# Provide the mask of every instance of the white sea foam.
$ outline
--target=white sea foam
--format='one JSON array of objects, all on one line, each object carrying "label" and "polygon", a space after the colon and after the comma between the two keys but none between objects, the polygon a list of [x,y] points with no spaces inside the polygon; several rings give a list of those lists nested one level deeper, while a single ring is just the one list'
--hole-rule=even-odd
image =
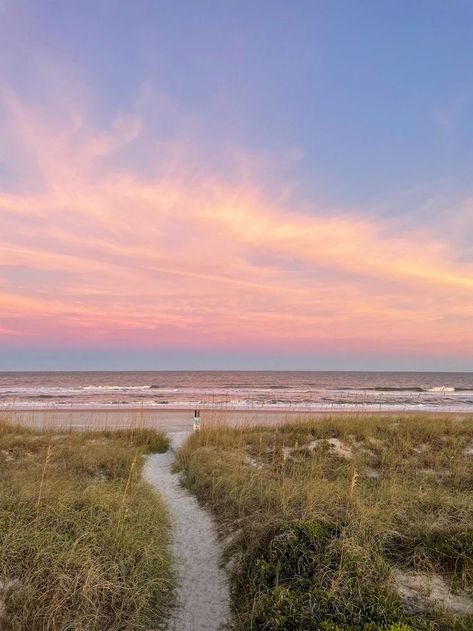
[{"label": "white sea foam", "polygon": [[382,411],[395,410],[442,410],[473,411],[473,376],[468,374],[448,375],[437,375],[425,373],[398,374],[374,373],[313,373],[191,372],[171,373],[161,372],[131,373],[43,373],[30,374],[0,373],[0,408],[86,408],[103,407],[112,409],[121,408],[166,408],[186,409],[198,406],[202,408],[289,410],[297,411],[338,410]]}]

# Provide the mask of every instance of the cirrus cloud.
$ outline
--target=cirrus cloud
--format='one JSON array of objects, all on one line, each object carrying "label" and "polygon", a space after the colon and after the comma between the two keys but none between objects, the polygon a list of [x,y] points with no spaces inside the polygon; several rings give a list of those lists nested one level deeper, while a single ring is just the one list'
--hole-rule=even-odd
[{"label": "cirrus cloud", "polygon": [[[11,150],[3,159],[5,172],[16,175],[0,189],[0,335],[3,342],[64,347],[155,349],[172,347],[198,350],[279,349],[283,352],[347,351],[352,353],[421,354],[449,353],[453,356],[473,356],[473,261],[463,258],[454,240],[435,223],[407,227],[394,219],[379,219],[358,210],[309,208],[285,189],[280,196],[269,194],[261,174],[245,167],[240,182],[233,172],[227,176],[196,159],[199,153],[189,139],[189,150],[181,143],[177,149],[152,137],[152,125],[137,111],[117,114],[104,131],[86,117],[87,109],[36,110],[11,90],[4,90],[1,97],[4,120],[2,139],[8,139]],[[462,207],[462,225],[471,225],[471,205]],[[136,154],[149,163],[145,172],[136,167]],[[234,148],[241,166],[243,152]]]}]

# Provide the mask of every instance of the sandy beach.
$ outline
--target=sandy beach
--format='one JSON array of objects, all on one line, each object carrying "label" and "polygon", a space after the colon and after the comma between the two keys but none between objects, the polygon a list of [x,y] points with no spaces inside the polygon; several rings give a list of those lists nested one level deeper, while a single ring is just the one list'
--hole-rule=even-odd
[{"label": "sandy beach", "polygon": [[[191,431],[194,409],[112,409],[108,408],[86,409],[77,408],[65,410],[46,408],[30,410],[5,410],[0,412],[0,418],[11,423],[30,426],[39,429],[52,429],[96,430],[138,428],[152,428],[170,432]],[[374,415],[388,418],[414,415],[411,410],[388,411],[375,413],[371,410],[347,411],[333,411],[303,412],[291,410],[253,410],[206,409],[201,411],[202,424],[240,426],[266,424],[275,425],[296,420],[312,419],[332,417],[337,419],[348,415],[353,417]],[[471,413],[416,411],[415,415],[421,415],[435,419],[447,416],[453,420],[470,417]]]},{"label": "sandy beach", "polygon": [[[164,410],[134,409],[92,409],[71,409],[67,410],[49,409],[19,410],[7,410],[0,412],[0,417],[11,423],[16,423],[42,429],[50,428],[82,430],[93,429],[115,429],[141,427],[161,429],[167,432],[178,432],[192,429],[192,424],[194,409],[168,409]],[[201,411],[202,423],[223,423],[231,425],[241,425],[264,423],[278,424],[292,418],[310,417],[314,418],[314,414],[286,411],[222,410],[215,409]]]}]

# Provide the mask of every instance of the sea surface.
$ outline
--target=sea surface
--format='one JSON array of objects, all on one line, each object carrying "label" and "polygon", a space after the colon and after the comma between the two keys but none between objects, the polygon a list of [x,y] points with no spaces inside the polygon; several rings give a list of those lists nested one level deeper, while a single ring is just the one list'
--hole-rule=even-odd
[{"label": "sea surface", "polygon": [[270,409],[302,411],[339,410],[427,410],[473,412],[473,373],[376,372],[244,371],[150,371],[138,372],[0,372],[0,408],[15,409],[30,409],[148,408],[190,409],[194,408],[253,409]]}]

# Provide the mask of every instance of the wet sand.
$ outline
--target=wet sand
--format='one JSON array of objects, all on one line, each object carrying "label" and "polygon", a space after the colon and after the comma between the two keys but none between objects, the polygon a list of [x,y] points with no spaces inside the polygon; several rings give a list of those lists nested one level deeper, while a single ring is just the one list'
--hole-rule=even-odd
[{"label": "wet sand", "polygon": [[[139,427],[150,427],[170,432],[186,431],[192,428],[194,409],[155,409],[139,408],[131,409],[121,408],[113,409],[107,408],[42,409],[14,410],[0,410],[0,420],[26,425],[40,429],[56,429],[95,430],[117,429]],[[380,415],[384,417],[393,417],[416,415],[426,415],[433,418],[450,416],[453,420],[458,418],[471,417],[471,413],[442,412],[402,410],[398,411],[362,410],[354,411],[329,410],[305,412],[281,409],[275,410],[235,409],[201,409],[202,426],[209,424],[224,424],[236,426],[263,424],[276,425],[296,419],[310,419],[331,417],[342,417],[348,415]]]},{"label": "wet sand", "polygon": [[[79,430],[90,429],[117,429],[135,427],[150,427],[164,430],[168,432],[177,432],[191,429],[195,409],[112,409],[108,408],[96,409],[64,409],[11,410],[0,411],[0,418],[12,423],[24,424],[35,428],[54,429],[75,429]],[[304,417],[313,418],[316,414],[281,410],[276,411],[266,410],[227,410],[201,410],[202,426],[208,423],[237,425],[256,424],[261,423],[278,424],[286,420]]]}]

